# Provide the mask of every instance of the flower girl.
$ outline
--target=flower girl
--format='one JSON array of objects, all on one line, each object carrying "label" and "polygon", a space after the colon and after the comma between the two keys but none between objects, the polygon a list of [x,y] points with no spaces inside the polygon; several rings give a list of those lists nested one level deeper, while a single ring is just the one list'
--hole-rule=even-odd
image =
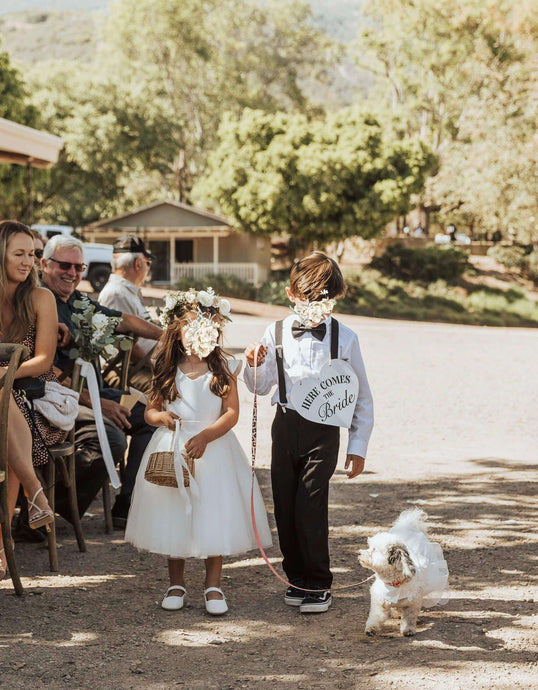
[{"label": "flower girl", "polygon": [[[223,556],[241,553],[257,547],[250,512],[251,474],[248,462],[231,428],[238,422],[239,407],[237,378],[240,362],[227,360],[219,345],[224,321],[229,320],[230,303],[219,297],[210,288],[206,291],[189,290],[168,295],[161,318],[165,330],[159,344],[145,418],[149,424],[158,427],[147,448],[138,473],[124,538],[138,548],[167,556],[170,584],[161,605],[168,610],[182,609],[186,592],[184,576],[185,557],[205,558],[206,567],[204,599],[207,612],[214,615],[225,614],[228,608],[220,583]],[[177,487],[157,485],[146,480],[146,469],[153,453],[163,452],[172,457]],[[261,541],[264,546],[271,545],[271,535],[259,486],[255,481],[254,500],[256,520]],[[187,460],[195,466],[191,473]]]}]

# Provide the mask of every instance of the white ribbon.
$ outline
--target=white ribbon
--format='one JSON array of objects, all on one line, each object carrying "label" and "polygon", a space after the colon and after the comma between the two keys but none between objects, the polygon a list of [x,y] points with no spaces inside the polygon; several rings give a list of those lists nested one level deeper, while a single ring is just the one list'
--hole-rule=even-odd
[{"label": "white ribbon", "polygon": [[95,372],[92,364],[77,357],[76,363],[80,365],[81,371],[81,376],[85,376],[94,414],[98,438],[102,453],[104,462],[112,485],[114,489],[120,488],[121,484],[111,452],[104,424],[100,400],[99,389]]},{"label": "white ribbon", "polygon": [[[191,473],[182,452],[182,445],[180,435],[180,420],[176,420],[175,425],[174,441],[173,442],[174,464],[179,492],[185,500],[187,514],[192,513],[191,497],[199,499],[199,490],[193,475]],[[183,471],[185,467],[189,477],[189,484],[190,492],[184,484]]]}]

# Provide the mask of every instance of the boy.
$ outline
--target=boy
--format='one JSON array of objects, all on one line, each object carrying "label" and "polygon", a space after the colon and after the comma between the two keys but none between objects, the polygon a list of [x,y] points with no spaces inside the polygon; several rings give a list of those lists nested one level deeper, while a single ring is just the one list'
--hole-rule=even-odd
[{"label": "boy", "polygon": [[[272,399],[277,411],[272,426],[272,451],[271,474],[275,516],[283,559],[283,568],[292,587],[288,587],[284,599],[286,604],[300,607],[300,613],[326,612],[332,602],[330,590],[332,582],[328,542],[328,503],[329,481],[336,468],[339,445],[339,427],[311,421],[302,417],[295,409],[290,399],[290,392],[294,384],[307,377],[319,375],[322,368],[331,358],[345,360],[353,369],[358,379],[359,387],[350,427],[345,469],[351,468],[347,476],[351,479],[363,471],[367,447],[373,424],[373,403],[357,337],[352,330],[334,320],[330,315],[336,298],[345,294],[345,283],[337,263],[321,252],[315,252],[295,263],[290,272],[290,285],[285,289],[291,302],[295,304],[295,313],[282,321],[271,324],[265,332],[258,355],[257,390],[260,395],[268,394],[276,383],[277,387]],[[245,381],[250,391],[254,390],[254,344],[244,350],[248,365],[245,371]],[[317,591],[304,592],[300,587]]]}]

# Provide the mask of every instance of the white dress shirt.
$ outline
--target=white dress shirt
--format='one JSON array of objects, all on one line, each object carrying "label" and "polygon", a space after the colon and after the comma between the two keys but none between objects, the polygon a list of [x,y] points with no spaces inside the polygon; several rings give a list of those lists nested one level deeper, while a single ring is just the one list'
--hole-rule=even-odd
[{"label": "white dress shirt", "polygon": [[[320,341],[308,331],[296,340],[291,333],[291,326],[297,319],[296,315],[291,315],[284,320],[282,338],[283,363],[287,402],[284,406],[290,409],[295,409],[289,397],[293,384],[305,377],[318,375],[324,365],[330,361],[330,348],[331,338],[330,317],[325,320],[326,330],[324,338]],[[365,457],[369,440],[373,426],[373,401],[357,336],[350,328],[339,322],[339,347],[338,358],[350,363],[358,378],[359,388],[357,400],[349,432],[347,453]],[[257,370],[257,393],[263,396],[271,392],[273,386],[278,385],[272,397],[272,404],[279,404],[278,376],[275,347],[275,322],[266,329],[261,342],[268,348],[265,361]],[[254,368],[247,366],[244,372],[245,382],[250,391],[254,392]]]},{"label": "white dress shirt", "polygon": [[[153,322],[151,316],[143,303],[142,298],[141,290],[137,285],[112,272],[109,277],[108,281],[99,295],[98,302],[102,305],[119,311],[137,316],[147,321]],[[157,341],[144,338],[138,338],[137,344],[143,351],[146,355],[155,345]]]}]

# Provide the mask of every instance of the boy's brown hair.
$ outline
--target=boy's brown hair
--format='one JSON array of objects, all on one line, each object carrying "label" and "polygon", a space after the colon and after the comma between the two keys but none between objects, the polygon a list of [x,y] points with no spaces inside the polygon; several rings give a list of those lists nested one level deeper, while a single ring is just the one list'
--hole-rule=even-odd
[{"label": "boy's brown hair", "polygon": [[316,301],[325,298],[335,299],[345,294],[346,288],[344,279],[337,262],[322,252],[316,251],[301,259],[293,265],[290,271],[290,289],[294,296],[302,300]]}]

